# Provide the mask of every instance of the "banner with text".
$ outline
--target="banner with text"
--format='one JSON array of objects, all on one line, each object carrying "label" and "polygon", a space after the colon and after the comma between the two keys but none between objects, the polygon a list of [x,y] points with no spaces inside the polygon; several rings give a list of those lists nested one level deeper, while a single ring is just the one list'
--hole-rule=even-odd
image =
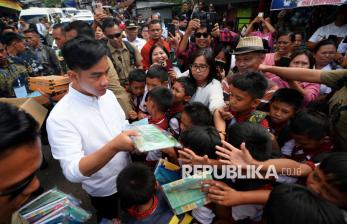
[{"label": "banner with text", "polygon": [[272,10],[288,9],[292,8],[303,7],[315,6],[320,5],[336,5],[347,4],[347,0],[272,0],[271,9]]}]

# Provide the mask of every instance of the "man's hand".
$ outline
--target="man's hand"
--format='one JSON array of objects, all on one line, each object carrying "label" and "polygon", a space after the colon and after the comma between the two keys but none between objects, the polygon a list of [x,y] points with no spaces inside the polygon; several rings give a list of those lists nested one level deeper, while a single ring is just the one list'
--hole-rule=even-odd
[{"label": "man's hand", "polygon": [[179,160],[182,161],[183,164],[200,165],[210,165],[210,161],[207,155],[203,156],[204,157],[196,155],[193,151],[187,148],[185,148],[181,150],[178,150],[179,156]]},{"label": "man's hand", "polygon": [[97,13],[95,14],[94,15],[94,20],[100,25],[101,25],[103,21],[107,16],[106,14],[102,13]]},{"label": "man's hand", "polygon": [[134,137],[139,136],[139,133],[137,131],[133,130],[129,130],[121,133],[111,140],[111,145],[112,143],[113,148],[119,151],[132,151],[135,149],[133,143],[132,139],[129,137]]},{"label": "man's hand", "polygon": [[200,20],[198,19],[194,19],[190,21],[186,30],[187,34],[191,35],[193,32],[193,30],[195,30],[199,28],[200,28]]},{"label": "man's hand", "polygon": [[240,166],[244,167],[248,165],[256,164],[257,161],[253,159],[253,158],[248,150],[245,145],[245,143],[242,143],[240,149],[237,148],[233,146],[225,141],[222,141],[223,147],[217,146],[216,147],[217,150],[216,153],[218,155],[222,158],[218,160],[220,161],[220,162],[227,165],[233,165]]},{"label": "man's hand", "polygon": [[207,193],[207,197],[210,201],[219,205],[226,206],[234,206],[239,204],[240,202],[239,192],[230,187],[226,184],[222,182],[213,180],[206,180],[202,182],[203,186],[209,185],[207,186],[209,187],[203,187],[202,190],[203,192]]},{"label": "man's hand", "polygon": [[215,24],[214,25],[214,26],[211,32],[211,35],[214,37],[219,38],[220,37],[220,33],[219,24],[217,23]]},{"label": "man's hand", "polygon": [[129,118],[132,120],[136,120],[138,117],[138,115],[136,111],[133,110],[129,112]]},{"label": "man's hand", "polygon": [[168,72],[170,80],[174,81],[175,80],[176,80],[177,75],[174,69],[172,67],[171,70],[170,68]]}]

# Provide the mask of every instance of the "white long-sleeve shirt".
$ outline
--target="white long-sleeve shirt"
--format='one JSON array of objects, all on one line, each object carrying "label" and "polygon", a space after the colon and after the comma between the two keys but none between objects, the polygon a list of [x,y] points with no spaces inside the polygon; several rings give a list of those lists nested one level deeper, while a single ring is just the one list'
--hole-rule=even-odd
[{"label": "white long-sleeve shirt", "polygon": [[85,95],[76,90],[70,86],[68,94],[59,101],[50,114],[47,121],[47,130],[53,157],[59,161],[65,176],[69,181],[82,183],[82,187],[89,195],[97,197],[102,197],[111,195],[117,192],[116,183],[116,179],[121,170],[131,162],[129,153],[125,152],[119,152],[101,169],[89,177],[84,176],[79,169],[79,162],[83,157],[92,153],[103,147],[107,143],[121,132],[128,123],[125,119],[125,115],[115,96],[111,91],[107,90],[105,94],[98,98]]},{"label": "white long-sleeve shirt", "polygon": [[193,96],[191,100],[191,102],[200,102],[207,106],[212,113],[213,113],[215,109],[222,107],[225,105],[223,97],[223,92],[221,83],[217,80],[213,79],[210,83],[203,87],[198,87],[196,92]]}]

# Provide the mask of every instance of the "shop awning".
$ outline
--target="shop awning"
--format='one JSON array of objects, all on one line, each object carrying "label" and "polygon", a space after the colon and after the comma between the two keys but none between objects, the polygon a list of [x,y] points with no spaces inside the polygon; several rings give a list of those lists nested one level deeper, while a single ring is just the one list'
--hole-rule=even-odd
[{"label": "shop awning", "polygon": [[14,0],[0,0],[0,7],[1,7],[7,8],[19,11],[23,10],[22,9],[19,2]]},{"label": "shop awning", "polygon": [[291,9],[291,8],[304,7],[314,6],[323,5],[337,5],[346,4],[347,2],[346,0],[272,0],[271,9],[272,10]]}]

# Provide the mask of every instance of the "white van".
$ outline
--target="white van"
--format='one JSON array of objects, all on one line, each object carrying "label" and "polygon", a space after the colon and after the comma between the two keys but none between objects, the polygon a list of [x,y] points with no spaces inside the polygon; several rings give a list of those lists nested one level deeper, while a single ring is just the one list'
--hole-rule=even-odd
[{"label": "white van", "polygon": [[47,18],[47,20],[51,23],[53,23],[53,18],[49,9],[47,8],[40,8],[32,7],[34,8],[25,9],[21,10],[19,17],[19,19],[22,19],[28,23],[34,23],[34,24],[38,23],[40,18]]}]

